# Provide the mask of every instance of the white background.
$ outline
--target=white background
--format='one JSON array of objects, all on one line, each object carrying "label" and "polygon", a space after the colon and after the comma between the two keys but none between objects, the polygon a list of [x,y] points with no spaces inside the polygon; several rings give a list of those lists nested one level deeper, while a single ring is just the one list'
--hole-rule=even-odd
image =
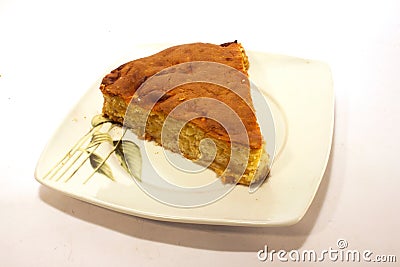
[{"label": "white background", "polygon": [[[215,1],[96,1],[3,1],[0,5],[0,110],[1,117],[0,214],[0,260],[2,266],[256,266],[272,264],[258,261],[256,252],[268,244],[270,250],[314,249],[318,251],[336,246],[337,239],[343,238],[348,241],[349,249],[371,250],[376,254],[394,254],[400,262],[399,202],[400,174],[399,168],[400,104],[400,1]],[[117,66],[135,44],[152,43],[182,43],[196,41],[222,43],[238,39],[248,50],[259,50],[321,60],[328,63],[332,69],[336,99],[336,123],[331,157],[323,180],[313,204],[302,221],[293,226],[278,228],[250,228],[194,225],[158,222],[120,214],[72,199],[39,185],[34,178],[34,169],[41,152],[58,125],[71,108],[94,82],[110,70],[110,66]]]}]

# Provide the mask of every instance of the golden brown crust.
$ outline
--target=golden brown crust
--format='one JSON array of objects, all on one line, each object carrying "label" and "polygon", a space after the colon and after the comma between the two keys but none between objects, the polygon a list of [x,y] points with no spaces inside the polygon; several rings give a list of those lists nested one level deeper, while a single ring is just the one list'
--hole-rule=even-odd
[{"label": "golden brown crust", "polygon": [[[137,89],[150,77],[164,69],[182,63],[196,61],[210,61],[224,64],[238,70],[247,76],[248,63],[247,58],[241,45],[235,42],[219,45],[200,43],[188,44],[171,47],[151,56],[129,62],[112,71],[111,73],[104,77],[100,88],[105,98],[105,104],[102,111],[111,118],[116,118],[120,123],[125,114],[122,106],[126,107],[130,102]],[[243,91],[238,95],[221,86],[208,83],[194,83],[181,85],[170,91],[154,106],[153,111],[169,114],[173,108],[185,101],[202,97],[207,97],[215,99],[225,103],[236,112],[244,125],[248,134],[250,149],[258,149],[262,147],[262,138],[258,124],[253,109],[250,94],[250,87],[247,80]],[[203,110],[204,117],[195,119],[190,121],[212,137],[225,142],[230,142],[230,139],[224,127],[215,121],[206,117],[213,117],[212,113],[219,113],[215,109]],[[125,103],[118,103],[110,104],[110,98],[122,100]],[[233,132],[232,135],[240,137],[244,134],[240,132]],[[179,116],[184,116],[191,110],[186,110]],[[111,109],[116,109],[118,104],[121,109],[117,112]],[[185,119],[179,117],[175,117],[178,119]],[[225,118],[228,120],[233,118]]]},{"label": "golden brown crust", "polygon": [[104,77],[100,88],[103,93],[121,96],[128,104],[136,90],[147,78],[164,69],[177,64],[194,61],[208,61],[220,63],[230,66],[247,74],[247,57],[242,52],[242,47],[238,42],[226,43],[228,44],[219,45],[204,43],[197,43],[180,45],[171,47],[164,50],[151,56],[135,60],[122,65]]}]

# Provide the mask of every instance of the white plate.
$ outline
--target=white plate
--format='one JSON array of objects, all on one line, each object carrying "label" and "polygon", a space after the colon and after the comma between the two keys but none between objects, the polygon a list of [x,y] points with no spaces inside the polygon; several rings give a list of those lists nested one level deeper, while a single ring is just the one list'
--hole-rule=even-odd
[{"label": "white plate", "polygon": [[[194,208],[180,208],[163,204],[144,193],[121,167],[119,161],[111,157],[107,163],[113,173],[114,181],[97,172],[85,183],[88,175],[93,169],[87,161],[72,177],[73,169],[69,169],[64,176],[58,176],[66,166],[61,167],[56,176],[47,175],[83,135],[90,130],[92,117],[101,113],[103,98],[99,90],[99,81],[87,92],[62,123],[40,157],[35,173],[36,179],[42,184],[78,199],[117,211],[151,219],[191,223],[231,225],[266,226],[290,225],[299,221],[304,215],[311,203],[322,179],[330,153],[334,121],[334,95],[330,70],[325,63],[280,55],[276,55],[249,51],[250,69],[250,78],[266,95],[275,120],[277,149],[278,153],[273,165],[269,179],[254,193],[250,194],[245,186],[237,186],[223,198],[211,204]],[[135,57],[148,55],[161,49],[166,46],[150,46],[138,48],[133,53]],[[141,171],[146,176],[146,168]]]}]

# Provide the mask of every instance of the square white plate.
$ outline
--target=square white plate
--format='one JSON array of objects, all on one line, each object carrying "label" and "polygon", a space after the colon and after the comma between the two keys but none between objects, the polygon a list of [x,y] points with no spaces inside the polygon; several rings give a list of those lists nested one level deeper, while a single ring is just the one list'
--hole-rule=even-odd
[{"label": "square white plate", "polygon": [[[334,124],[334,94],[330,68],[321,62],[279,55],[248,51],[250,66],[250,79],[264,92],[273,114],[276,128],[277,155],[273,164],[270,177],[256,192],[250,194],[246,186],[237,186],[228,194],[220,200],[205,206],[193,208],[179,208],[163,204],[147,196],[123,170],[117,160],[111,159],[107,162],[116,181],[112,181],[102,174],[97,173],[85,184],[89,172],[93,170],[87,162],[73,175],[74,168],[66,169],[64,176],[58,175],[64,172],[65,165],[70,164],[74,158],[67,163],[57,164],[70,150],[78,140],[90,130],[92,117],[101,113],[103,98],[99,88],[100,80],[86,93],[62,123],[46,147],[38,162],[34,177],[42,184],[75,198],[117,211],[137,216],[159,220],[206,224],[257,226],[279,226],[295,224],[304,216],[314,197],[322,178],[329,158]],[[167,47],[160,45],[138,47],[126,61],[148,55]],[[56,167],[58,174],[48,173]],[[143,169],[143,176],[147,172]]]}]

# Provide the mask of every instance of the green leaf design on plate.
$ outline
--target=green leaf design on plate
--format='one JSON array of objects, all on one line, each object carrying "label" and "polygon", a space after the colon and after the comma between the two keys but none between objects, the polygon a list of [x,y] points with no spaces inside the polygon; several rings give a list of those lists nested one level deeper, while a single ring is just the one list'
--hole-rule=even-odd
[{"label": "green leaf design on plate", "polygon": [[91,153],[89,159],[90,159],[90,163],[92,167],[95,171],[104,175],[108,178],[113,181],[115,181],[115,179],[113,176],[112,171],[108,164],[105,161],[105,160],[98,155],[94,153]]},{"label": "green leaf design on plate", "polygon": [[137,180],[141,182],[142,166],[142,158],[141,154],[140,149],[137,144],[131,141],[124,140],[122,141],[113,141],[115,147],[115,153],[123,168]]}]

